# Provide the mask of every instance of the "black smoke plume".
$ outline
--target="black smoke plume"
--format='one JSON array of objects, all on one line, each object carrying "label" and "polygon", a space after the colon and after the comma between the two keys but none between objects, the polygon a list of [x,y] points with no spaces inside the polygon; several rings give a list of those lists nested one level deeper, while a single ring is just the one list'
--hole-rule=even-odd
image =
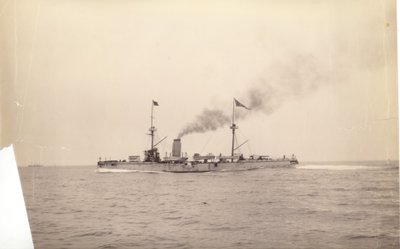
[{"label": "black smoke plume", "polygon": [[213,110],[208,109],[204,109],[201,114],[200,114],[196,117],[195,121],[186,125],[181,131],[178,136],[179,139],[185,135],[193,133],[202,133],[208,131],[212,131],[217,129],[229,123],[230,119],[229,115],[224,114],[223,111],[217,109]]},{"label": "black smoke plume", "polygon": [[[257,112],[261,112],[267,115],[271,114],[276,110],[289,98],[303,96],[316,90],[322,84],[327,82],[327,76],[329,72],[323,68],[319,62],[312,56],[297,56],[285,64],[277,63],[268,70],[263,77],[262,77],[250,87],[240,96],[236,96],[239,101],[251,109],[250,111],[239,107],[236,108],[235,119],[244,119],[250,114]],[[178,137],[180,138],[188,134],[195,133],[203,133],[208,131],[212,131],[229,124],[231,120],[230,114],[225,113],[219,109],[204,109],[195,119],[192,123],[190,123],[183,127]]]}]

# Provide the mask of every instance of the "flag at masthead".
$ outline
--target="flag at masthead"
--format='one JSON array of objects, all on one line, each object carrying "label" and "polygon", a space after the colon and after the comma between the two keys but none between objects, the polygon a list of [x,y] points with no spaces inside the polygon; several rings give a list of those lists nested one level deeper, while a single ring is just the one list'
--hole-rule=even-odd
[{"label": "flag at masthead", "polygon": [[247,107],[234,98],[234,100],[236,107],[242,107],[248,110],[249,110],[251,109]]}]

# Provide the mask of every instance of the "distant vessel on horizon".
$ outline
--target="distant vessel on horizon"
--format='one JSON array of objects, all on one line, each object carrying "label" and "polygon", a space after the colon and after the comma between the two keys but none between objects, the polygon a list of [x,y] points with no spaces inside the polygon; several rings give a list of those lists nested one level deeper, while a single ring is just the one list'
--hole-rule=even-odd
[{"label": "distant vessel on horizon", "polygon": [[28,167],[43,167],[43,165],[39,164],[29,164]]},{"label": "distant vessel on horizon", "polygon": [[37,146],[40,148],[39,153],[39,159],[40,160],[36,161],[31,160],[31,162],[34,162],[29,164],[28,163],[28,167],[43,167],[42,163],[41,165],[42,160],[43,146]]},{"label": "distant vessel on horizon", "polygon": [[162,142],[166,136],[154,145],[154,136],[156,129],[153,123],[153,110],[154,106],[159,106],[157,102],[153,100],[151,110],[151,125],[149,129],[151,138],[151,145],[150,149],[144,152],[144,160],[140,161],[140,156],[129,156],[128,161],[124,160],[99,160],[97,164],[98,169],[111,169],[148,172],[161,172],[184,173],[198,173],[214,171],[233,171],[250,170],[264,168],[290,168],[299,163],[297,159],[293,154],[291,158],[285,157],[274,159],[266,155],[252,155],[246,158],[241,154],[235,154],[235,151],[247,142],[247,141],[235,147],[235,130],[239,128],[235,123],[235,107],[239,107],[248,108],[235,99],[233,99],[233,103],[232,122],[230,128],[232,131],[232,139],[231,156],[225,156],[221,155],[217,156],[210,154],[203,156],[196,152],[190,160],[186,153],[184,155],[181,151],[182,145],[180,137],[173,140],[172,152],[169,157],[160,158],[160,154],[156,146]]}]

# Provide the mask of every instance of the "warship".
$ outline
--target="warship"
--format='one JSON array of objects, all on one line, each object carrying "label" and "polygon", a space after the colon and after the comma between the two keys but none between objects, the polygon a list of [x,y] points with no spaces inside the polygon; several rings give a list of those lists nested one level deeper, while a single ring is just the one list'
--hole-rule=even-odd
[{"label": "warship", "polygon": [[230,128],[232,131],[232,139],[231,154],[228,156],[221,155],[217,156],[210,154],[202,156],[196,152],[190,159],[186,153],[182,153],[182,143],[180,138],[173,139],[172,152],[169,156],[161,158],[157,147],[166,137],[154,144],[154,139],[156,128],[153,123],[153,110],[155,106],[159,106],[158,102],[152,100],[151,111],[151,119],[149,133],[151,140],[151,144],[150,149],[144,151],[144,160],[140,161],[140,156],[129,156],[127,160],[108,160],[99,158],[97,167],[100,172],[113,172],[114,170],[123,171],[152,172],[190,173],[198,173],[220,171],[236,171],[251,170],[265,168],[290,168],[295,166],[298,162],[297,158],[293,155],[289,158],[285,156],[281,158],[272,158],[267,155],[252,155],[246,158],[241,154],[235,153],[245,142],[235,147],[235,131],[238,127],[235,122],[235,107],[242,107],[251,110],[234,98],[233,101],[232,122]]}]

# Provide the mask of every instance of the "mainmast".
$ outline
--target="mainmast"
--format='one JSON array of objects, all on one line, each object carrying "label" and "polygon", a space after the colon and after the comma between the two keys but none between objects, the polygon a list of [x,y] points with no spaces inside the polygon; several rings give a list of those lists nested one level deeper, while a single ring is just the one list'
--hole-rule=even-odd
[{"label": "mainmast", "polygon": [[[242,107],[248,110],[250,110],[251,109],[247,107],[234,98],[233,99],[233,104],[232,121],[232,125],[230,127],[232,130],[232,143],[231,154],[232,158],[234,156],[235,146],[235,130],[239,128],[238,127],[235,123],[235,106]],[[244,144],[242,144],[236,148],[236,149],[240,147],[240,146]]]},{"label": "mainmast", "polygon": [[233,103],[232,120],[232,126],[231,124],[230,129],[232,129],[232,140],[231,155],[232,157],[234,156],[234,152],[235,148],[234,150],[235,138],[235,130],[238,128],[235,123],[235,99],[233,99]]}]

